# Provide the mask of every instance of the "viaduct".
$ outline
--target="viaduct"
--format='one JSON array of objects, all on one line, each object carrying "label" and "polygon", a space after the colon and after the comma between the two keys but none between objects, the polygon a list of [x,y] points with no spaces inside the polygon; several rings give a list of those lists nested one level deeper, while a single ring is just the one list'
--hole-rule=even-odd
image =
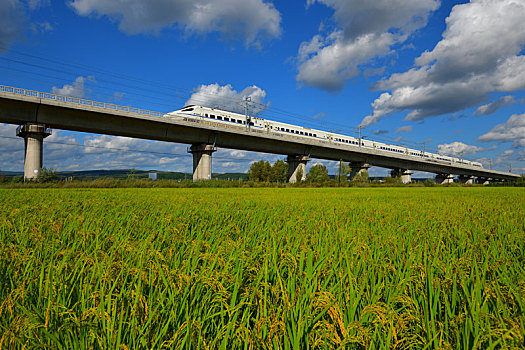
[{"label": "viaduct", "polygon": [[36,178],[43,165],[43,139],[51,134],[51,128],[180,143],[191,144],[189,151],[193,156],[193,181],[210,179],[212,155],[219,147],[286,155],[289,166],[289,182],[295,182],[300,171],[305,177],[306,163],[311,158],[349,162],[353,176],[373,166],[377,166],[392,169],[392,176],[401,176],[403,182],[410,182],[413,170],[435,173],[437,183],[451,183],[457,174],[461,183],[479,183],[484,184],[490,181],[508,181],[518,179],[519,175],[457,163],[444,163],[421,157],[346,144],[335,143],[328,140],[311,139],[292,135],[283,135],[264,130],[242,128],[235,126],[226,126],[204,120],[195,120],[188,118],[166,118],[162,113],[46,93],[0,85],[0,123],[18,124],[17,135],[25,139],[25,155],[24,176],[27,180]]}]

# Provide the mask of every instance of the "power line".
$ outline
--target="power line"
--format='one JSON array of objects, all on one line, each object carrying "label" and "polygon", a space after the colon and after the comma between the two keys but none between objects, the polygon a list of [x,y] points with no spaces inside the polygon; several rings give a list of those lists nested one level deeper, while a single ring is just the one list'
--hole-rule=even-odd
[{"label": "power line", "polygon": [[[23,70],[12,67],[6,69],[17,71],[26,74],[36,75],[53,79],[52,85],[58,80],[70,83],[81,74],[93,75],[92,71],[103,75],[97,76],[96,80],[113,86],[120,91],[114,91],[106,86],[95,85],[89,81],[84,82],[95,91],[104,90],[103,95],[112,100],[110,92],[123,92],[126,99],[133,98],[133,102],[141,102],[174,109],[173,103],[166,103],[164,99],[158,95],[180,100],[189,99],[188,94],[197,102],[204,102],[204,97],[212,97],[226,106],[231,104],[244,108],[242,97],[230,97],[199,91],[200,98],[194,96],[195,90],[184,88],[118,73],[97,67],[75,62],[52,56],[43,55],[27,49],[11,48],[9,52],[19,59],[0,57],[4,61],[40,70],[49,71],[62,75],[74,77],[70,80],[53,75],[48,75],[38,72]],[[335,132],[348,135],[356,133],[353,127],[329,121],[317,122],[306,116],[254,101],[252,100],[251,105],[263,110],[260,114],[271,120],[275,118],[279,121],[279,119],[299,121],[301,124],[314,125],[321,130],[329,131],[325,129],[329,126],[337,128]],[[399,142],[392,138],[384,136],[373,138],[375,140],[405,147],[418,148],[418,143],[410,141]],[[47,66],[41,62],[47,62],[51,64],[80,70],[85,72],[76,72]],[[24,59],[33,60],[38,60],[38,63],[23,61]],[[108,76],[116,78],[117,81],[105,78]],[[436,153],[436,148],[427,148]],[[123,80],[133,84],[124,83],[117,80]],[[141,93],[143,92],[151,93],[152,95]],[[138,96],[143,99],[138,99],[133,96]],[[5,46],[0,45],[5,50]]]},{"label": "power line", "polygon": [[[154,154],[159,155],[166,155],[174,157],[193,157],[189,154],[171,153],[167,152],[149,151],[125,148],[121,148],[101,146],[94,146],[82,144],[65,142],[44,140],[44,143],[51,144],[56,144],[72,146],[88,148],[101,149],[119,151],[123,152],[136,153]],[[251,159],[242,159],[231,157],[218,156],[214,156],[213,159],[226,160],[233,160],[241,162],[250,161],[254,161]],[[21,137],[13,137],[0,135],[0,138],[13,139],[22,141]]]},{"label": "power line", "polygon": [[[33,58],[72,67],[78,67],[89,70],[99,72],[129,81],[140,82],[156,88],[162,87],[176,91],[183,92],[187,94],[196,92],[189,89],[160,83],[116,73],[88,65],[75,63],[57,58],[50,59],[42,55],[32,54],[28,54],[24,52],[13,49],[11,51],[19,55]],[[255,105],[264,110],[264,115],[275,115],[289,119],[298,120],[309,124],[316,125],[323,130],[327,123],[339,128],[347,129],[346,125],[326,121],[323,123],[314,122],[309,117],[274,107],[253,101],[251,105]],[[219,100],[225,105],[232,104],[243,107],[243,96],[235,97],[220,96]],[[97,78],[97,80],[109,82],[118,86],[123,86],[135,89],[144,90],[143,84],[139,87],[135,86],[126,85],[119,82],[111,81],[101,78]],[[74,76],[78,74],[53,68],[49,68],[40,64],[30,64],[36,68],[53,70],[61,73],[70,74]],[[218,94],[211,94],[203,91],[199,91],[200,96],[217,98]],[[146,89],[148,91],[172,97],[163,90],[156,90]],[[198,102],[204,102],[205,100],[193,97]],[[21,64],[26,64],[26,62],[16,61]]]}]

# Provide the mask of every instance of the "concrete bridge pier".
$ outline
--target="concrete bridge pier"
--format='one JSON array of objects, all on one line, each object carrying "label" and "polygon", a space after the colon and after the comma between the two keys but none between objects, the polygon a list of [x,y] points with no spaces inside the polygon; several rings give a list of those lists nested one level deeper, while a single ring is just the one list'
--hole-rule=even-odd
[{"label": "concrete bridge pier", "polygon": [[473,184],[474,180],[474,176],[462,175],[460,175],[458,179],[459,179],[459,183],[464,184]]},{"label": "concrete bridge pier", "polygon": [[449,184],[454,182],[454,175],[450,174],[437,174],[435,180],[437,184]]},{"label": "concrete bridge pier", "polygon": [[349,165],[351,169],[350,176],[350,182],[352,179],[353,181],[356,176],[361,175],[369,171],[367,170],[371,167],[368,163],[362,162],[350,162]]},{"label": "concrete bridge pier", "polygon": [[476,182],[477,184],[488,185],[492,179],[485,177],[477,177]]},{"label": "concrete bridge pier", "polygon": [[209,180],[211,179],[212,163],[212,153],[218,150],[213,145],[205,144],[193,144],[190,148],[188,152],[193,154],[193,181],[196,182],[196,181]]},{"label": "concrete bridge pier", "polygon": [[411,175],[413,174],[410,170],[406,169],[399,168],[397,169],[393,169],[391,172],[391,177],[394,178],[401,177],[401,180],[403,184],[411,183]]},{"label": "concrete bridge pier", "polygon": [[288,156],[286,160],[288,164],[289,168],[289,183],[296,183],[298,179],[297,180],[297,176],[300,171],[301,175],[302,173],[300,181],[304,181],[306,178],[306,165],[309,159],[308,156]]},{"label": "concrete bridge pier", "polygon": [[51,129],[42,124],[27,123],[18,127],[16,131],[17,136],[24,138],[25,142],[24,178],[26,180],[36,180],[43,165],[43,139],[51,135]]}]

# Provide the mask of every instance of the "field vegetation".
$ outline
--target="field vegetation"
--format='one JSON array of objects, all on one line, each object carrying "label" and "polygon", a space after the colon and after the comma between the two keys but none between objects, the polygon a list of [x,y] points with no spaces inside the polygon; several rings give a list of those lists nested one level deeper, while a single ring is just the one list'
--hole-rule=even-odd
[{"label": "field vegetation", "polygon": [[525,190],[521,188],[422,187],[418,188],[316,188],[73,189],[55,188],[0,189],[0,348],[105,349],[173,348],[178,349],[490,349],[522,349],[525,343]]}]

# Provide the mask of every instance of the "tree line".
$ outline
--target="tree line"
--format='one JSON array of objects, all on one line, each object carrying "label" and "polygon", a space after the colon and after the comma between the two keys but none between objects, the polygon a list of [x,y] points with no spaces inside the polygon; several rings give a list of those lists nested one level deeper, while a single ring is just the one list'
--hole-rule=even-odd
[{"label": "tree line", "polygon": [[[250,181],[261,182],[265,182],[284,183],[288,182],[289,172],[289,167],[287,163],[282,160],[278,160],[272,165],[267,161],[262,160],[257,162],[252,163],[248,172],[248,178]],[[311,183],[323,184],[332,181],[341,182],[348,181],[348,177],[351,172],[351,168],[345,162],[340,162],[338,171],[334,179],[331,179],[328,173],[328,169],[322,164],[317,164],[311,167],[306,175],[306,182]],[[368,172],[364,171],[356,176],[351,181],[358,182],[369,182]],[[300,183],[303,174],[297,174],[297,179]]]}]

